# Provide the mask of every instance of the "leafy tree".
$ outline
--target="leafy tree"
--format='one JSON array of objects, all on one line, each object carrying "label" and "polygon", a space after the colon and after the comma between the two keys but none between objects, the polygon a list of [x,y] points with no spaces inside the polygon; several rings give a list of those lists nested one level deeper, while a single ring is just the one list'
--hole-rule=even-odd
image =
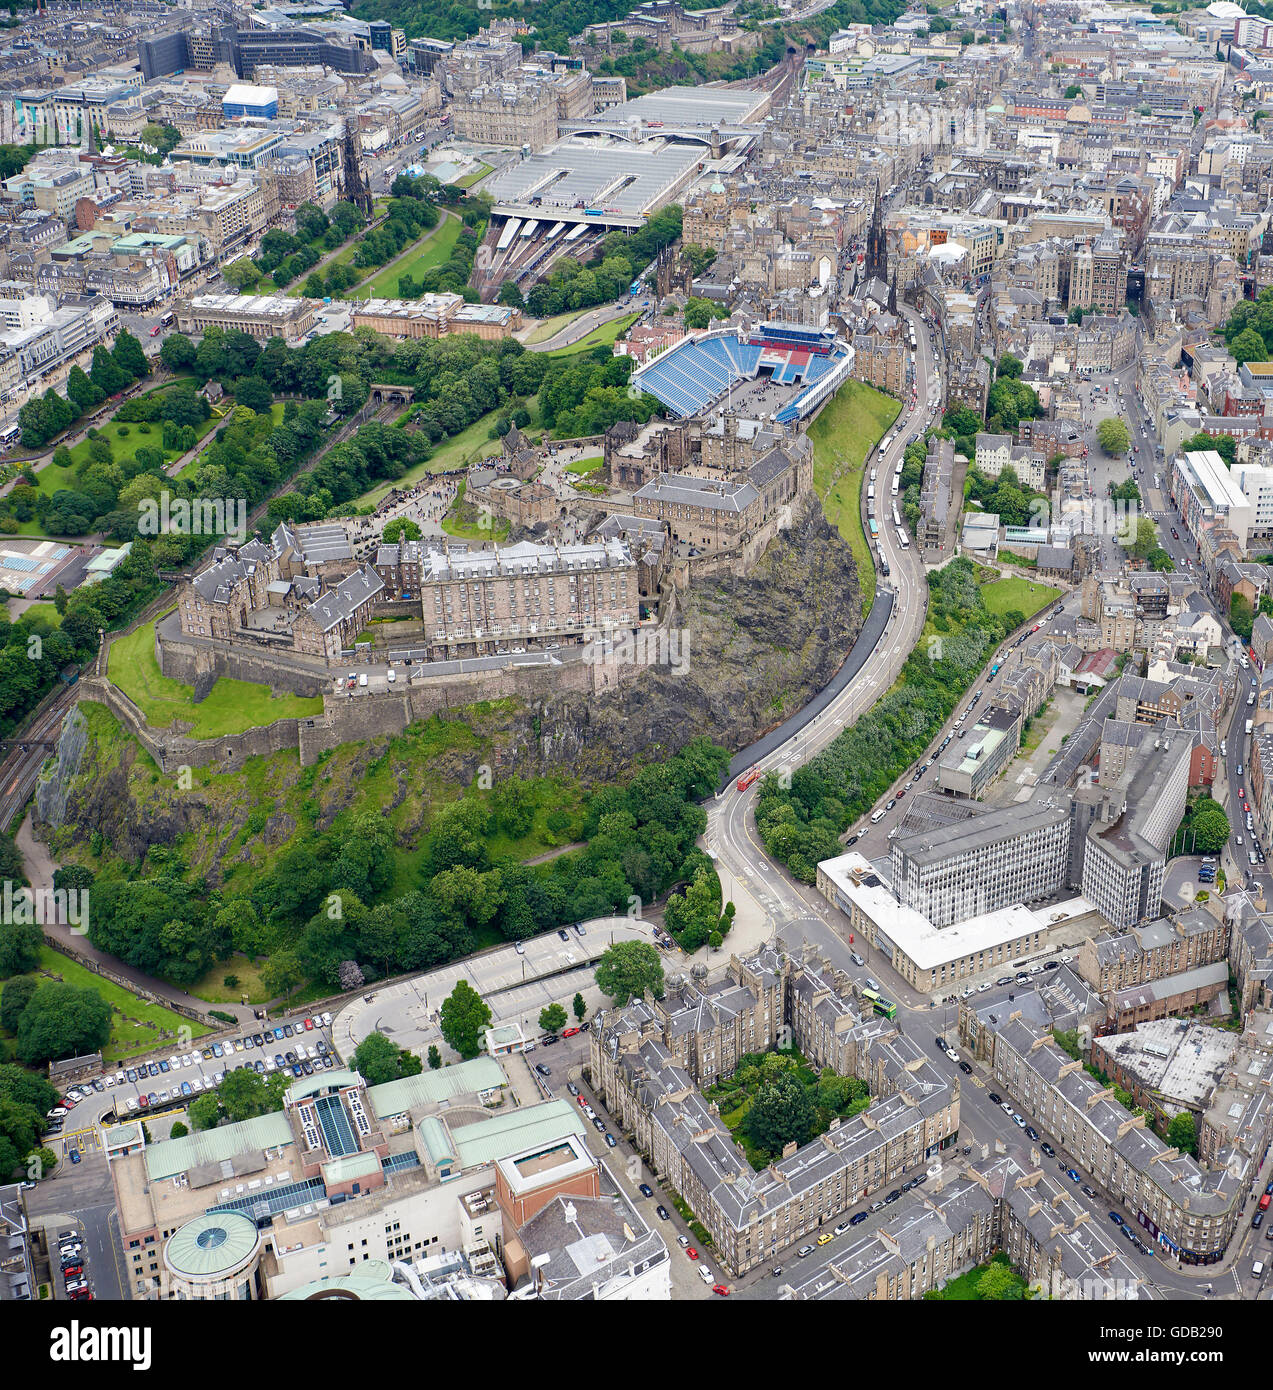
[{"label": "leafy tree", "polygon": [[1010,353],[1005,353],[1000,356],[997,367],[997,376],[1001,378],[1018,379],[1022,376],[1023,366],[1021,359]]},{"label": "leafy tree", "polygon": [[245,407],[259,414],[269,413],[273,400],[273,394],[268,384],[259,376],[248,376],[239,379],[233,383],[233,393],[237,404]]},{"label": "leafy tree", "polygon": [[587,1013],[587,1005],[581,993],[577,992],[574,997],[572,1003],[572,1009],[577,1022],[582,1023]]},{"label": "leafy tree", "polygon": [[1100,421],[1097,428],[1097,438],[1104,452],[1111,456],[1125,454],[1130,446],[1130,438],[1127,426],[1120,418],[1110,416]]},{"label": "leafy tree", "polygon": [[1156,524],[1148,518],[1143,516],[1138,516],[1136,524],[1136,536],[1130,548],[1132,554],[1138,559],[1145,560],[1148,556],[1158,545],[1158,534]]},{"label": "leafy tree", "polygon": [[1245,642],[1249,642],[1253,633],[1254,610],[1250,600],[1236,592],[1231,595],[1229,617],[1230,624],[1236,634]]},{"label": "leafy tree", "polygon": [[993,1261],[977,1281],[976,1289],[978,1299],[982,1301],[1021,1301],[1024,1297],[1024,1284],[1007,1262]]},{"label": "leafy tree", "polygon": [[707,299],[699,297],[690,297],[686,303],[683,316],[686,329],[699,330],[706,328],[715,318],[729,317],[729,310]]},{"label": "leafy tree", "polygon": [[402,1078],[407,1075],[418,1074],[421,1069],[418,1059],[380,1033],[372,1032],[359,1043],[352,1056],[353,1067],[366,1079],[368,1085],[377,1085]]},{"label": "leafy tree", "polygon": [[258,284],[262,277],[261,271],[254,261],[246,256],[224,267],[222,273],[227,283],[241,291],[252,288]]},{"label": "leafy tree", "polygon": [[0,991],[0,1027],[12,1034],[16,1033],[21,1015],[35,993],[38,986],[38,981],[28,975],[21,975],[7,980]]},{"label": "leafy tree", "polygon": [[668,931],[687,953],[692,953],[706,943],[719,924],[721,901],[721,890],[718,877],[713,872],[701,872],[683,894],[674,894],[669,898],[665,911],[665,924]]},{"label": "leafy tree", "polygon": [[510,279],[504,281],[501,285],[497,300],[499,304],[521,309],[525,307],[525,302],[521,291],[516,282]]},{"label": "leafy tree", "polygon": [[1197,1140],[1196,1122],[1192,1113],[1187,1110],[1181,1110],[1168,1124],[1166,1137],[1168,1144],[1183,1153],[1196,1154]]},{"label": "leafy tree", "polygon": [[430,1044],[428,1051],[427,1058],[430,1069],[435,1070],[440,1069],[442,1065],[442,1060],[440,1052],[435,1044]]},{"label": "leafy tree", "polygon": [[1194,852],[1205,854],[1217,854],[1223,850],[1229,839],[1231,828],[1226,813],[1220,804],[1209,798],[1196,804],[1188,821],[1192,842],[1191,847]]},{"label": "leafy tree", "polygon": [[804,1144],[814,1136],[817,1123],[817,1112],[809,1091],[792,1071],[785,1071],[761,1084],[744,1121],[747,1135],[758,1149],[770,1155],[780,1154],[788,1143]]},{"label": "leafy tree", "polygon": [[664,986],[664,975],[662,962],[655,947],[649,943],[637,941],[617,942],[606,949],[596,965],[595,977],[598,987],[618,1006],[622,1006],[635,996],[642,996],[647,989],[656,997],[662,997]]},{"label": "leafy tree", "polygon": [[1227,346],[1239,365],[1249,361],[1264,361],[1268,359],[1269,354],[1265,339],[1252,328],[1247,328],[1233,338]]},{"label": "leafy tree", "polygon": [[387,523],[383,530],[382,537],[385,544],[394,544],[402,540],[418,540],[422,538],[422,531],[419,525],[408,517],[398,517]]},{"label": "leafy tree", "polygon": [[217,1092],[209,1092],[201,1095],[193,1100],[187,1111],[191,1124],[196,1132],[213,1128],[219,1123],[222,1113],[221,1104]]},{"label": "leafy tree", "polygon": [[1072,100],[1082,95],[1082,88],[1076,84],[1072,84],[1066,88],[1064,96],[1068,100]]},{"label": "leafy tree", "polygon": [[104,1046],[110,1034],[112,1011],[110,1006],[95,989],[79,989],[65,982],[50,981],[41,984],[21,1014],[17,1035],[17,1055],[24,1062],[37,1063],[94,1052]]},{"label": "leafy tree", "polygon": [[118,335],[112,354],[113,361],[132,382],[138,380],[150,374],[150,365],[138,339],[126,329],[122,329]]},{"label": "leafy tree", "polygon": [[106,396],[114,395],[129,385],[131,378],[115,361],[108,349],[100,344],[94,348],[91,367],[89,375],[94,385]]},{"label": "leafy tree", "polygon": [[43,945],[43,934],[39,922],[16,923],[0,923],[0,977],[22,976],[38,967],[40,951]]},{"label": "leafy tree", "polygon": [[261,981],[267,992],[272,998],[288,995],[305,980],[305,974],[299,958],[294,950],[285,950],[273,953],[261,970]]},{"label": "leafy tree", "polygon": [[160,359],[164,366],[171,372],[177,373],[191,370],[195,366],[196,348],[189,338],[179,333],[172,333],[163,339],[160,349]]},{"label": "leafy tree", "polygon": [[554,1003],[541,1010],[539,1017],[539,1026],[546,1033],[558,1034],[565,1027],[567,1020],[567,1014],[560,1004]]},{"label": "leafy tree", "polygon": [[443,1036],[450,1046],[466,1060],[476,1057],[481,1049],[484,1032],[491,1020],[491,1011],[479,994],[462,978],[442,1005],[440,1016],[440,1025]]},{"label": "leafy tree", "polygon": [[175,1121],[170,1128],[170,1138],[174,1139],[187,1136],[190,1133],[188,1127],[183,1123],[179,1121]]}]

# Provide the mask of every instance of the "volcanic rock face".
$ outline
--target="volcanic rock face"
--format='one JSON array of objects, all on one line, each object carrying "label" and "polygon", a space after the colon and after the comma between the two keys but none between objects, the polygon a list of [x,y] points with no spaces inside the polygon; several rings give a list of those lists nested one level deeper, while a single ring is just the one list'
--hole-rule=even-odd
[{"label": "volcanic rock face", "polygon": [[68,719],[55,768],[37,795],[39,831],[58,852],[89,841],[131,864],[142,864],[152,846],[179,845],[189,868],[217,886],[233,864],[262,863],[293,839],[304,820],[322,832],[374,783],[378,813],[393,816],[400,846],[418,844],[438,806],[460,795],[483,775],[557,776],[590,784],[624,779],[640,764],[666,757],[700,734],[736,750],[788,717],[827,683],[848,654],[860,625],[860,595],[851,553],[813,501],[771,545],[751,576],[704,579],[683,595],[673,662],[653,665],[613,691],[592,696],[565,694],[533,705],[512,699],[459,708],[400,734],[342,746],[318,769],[302,769],[293,754],[273,754],[232,773],[201,769],[185,780],[164,775],[102,706],[86,706],[89,727]]}]

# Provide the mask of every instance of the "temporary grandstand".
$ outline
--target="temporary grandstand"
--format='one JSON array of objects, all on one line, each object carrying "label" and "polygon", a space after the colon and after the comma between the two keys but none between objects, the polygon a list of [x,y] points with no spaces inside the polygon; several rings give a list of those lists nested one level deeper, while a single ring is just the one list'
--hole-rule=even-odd
[{"label": "temporary grandstand", "polygon": [[634,373],[632,379],[680,418],[688,418],[710,409],[741,384],[766,373],[773,384],[792,387],[792,396],[771,417],[779,423],[787,423],[807,415],[849,376],[853,359],[852,349],[830,331],[777,323],[766,323],[752,330],[735,328],[712,330],[687,338]]}]

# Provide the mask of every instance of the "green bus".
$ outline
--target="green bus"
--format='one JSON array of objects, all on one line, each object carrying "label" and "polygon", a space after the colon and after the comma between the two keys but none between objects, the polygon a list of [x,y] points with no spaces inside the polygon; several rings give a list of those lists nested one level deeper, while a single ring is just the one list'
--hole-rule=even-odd
[{"label": "green bus", "polygon": [[895,1018],[897,1010],[896,1004],[880,995],[876,990],[864,989],[861,997],[871,1004],[876,1014],[883,1016],[891,1020]]}]

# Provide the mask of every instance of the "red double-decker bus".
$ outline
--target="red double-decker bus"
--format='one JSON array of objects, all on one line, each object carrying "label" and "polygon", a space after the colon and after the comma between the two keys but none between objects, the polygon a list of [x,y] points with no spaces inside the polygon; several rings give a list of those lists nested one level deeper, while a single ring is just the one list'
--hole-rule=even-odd
[{"label": "red double-decker bus", "polygon": [[738,779],[737,786],[737,790],[741,791],[745,790],[756,782],[761,774],[759,768],[753,768]]}]

